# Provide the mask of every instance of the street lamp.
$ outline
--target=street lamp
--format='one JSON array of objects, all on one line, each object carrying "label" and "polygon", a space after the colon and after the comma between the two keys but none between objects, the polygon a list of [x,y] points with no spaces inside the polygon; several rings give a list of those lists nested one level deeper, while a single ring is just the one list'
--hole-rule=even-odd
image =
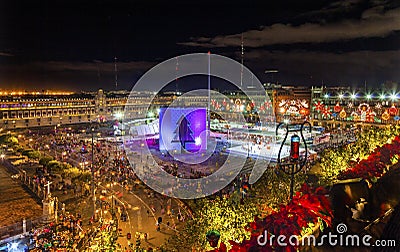
[{"label": "street lamp", "polygon": [[91,131],[91,164],[92,182],[92,186],[91,184],[92,189],[92,193],[93,211],[93,219],[95,222],[96,218],[96,205],[95,188],[95,184],[94,179],[95,181],[94,166],[94,129],[92,126]]},{"label": "street lamp", "polygon": [[[277,162],[278,168],[286,174],[290,176],[290,200],[294,199],[293,198],[294,190],[294,176],[299,172],[300,172],[307,162],[308,154],[307,144],[304,138],[303,133],[304,126],[307,124],[309,127],[309,131],[311,134],[311,124],[306,121],[301,124],[300,130],[296,129],[294,126],[293,129],[289,129],[289,124],[279,123],[276,128],[276,135],[278,135],[278,130],[283,124],[286,129],[286,133],[284,138],[282,141],[278,154]],[[304,143],[305,149],[305,155],[300,157],[300,137],[296,134],[291,135],[290,153],[289,160],[282,162],[281,155],[282,149],[290,132],[296,132],[300,131],[301,138]]]}]

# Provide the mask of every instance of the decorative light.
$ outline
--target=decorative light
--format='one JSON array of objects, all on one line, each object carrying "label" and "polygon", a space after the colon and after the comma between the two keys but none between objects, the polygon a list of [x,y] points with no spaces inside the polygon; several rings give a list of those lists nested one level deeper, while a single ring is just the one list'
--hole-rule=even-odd
[{"label": "decorative light", "polygon": [[388,109],[390,110],[388,110],[390,115],[395,116],[397,114],[398,110],[393,103],[392,106]]},{"label": "decorative light", "polygon": [[393,92],[390,96],[391,100],[396,100],[397,99],[397,95],[394,93]]},{"label": "decorative light", "polygon": [[345,111],[343,108],[339,114],[340,118],[344,119],[347,115],[346,111]]},{"label": "decorative light", "polygon": [[324,106],[322,102],[320,101],[316,102],[314,105],[317,112],[318,110],[318,112],[322,110]]},{"label": "decorative light", "polygon": [[337,113],[341,111],[341,107],[338,101],[336,104],[337,105],[335,105],[333,110],[335,110],[333,111]]},{"label": "decorative light", "polygon": [[115,112],[115,116],[117,119],[121,119],[123,115],[121,112],[117,112],[116,114]]},{"label": "decorative light", "polygon": [[293,160],[297,160],[299,159],[299,155],[300,137],[298,135],[294,134],[291,138],[290,159],[291,158]]},{"label": "decorative light", "polygon": [[381,115],[382,120],[386,121],[390,119],[390,115],[386,109],[385,111],[382,115],[382,117]]},{"label": "decorative light", "polygon": [[338,97],[340,98],[338,99],[343,99],[344,96],[341,92]]},{"label": "decorative light", "polygon": [[327,92],[324,96],[325,99],[328,99],[329,98],[329,94]]},{"label": "decorative light", "polygon": [[150,118],[154,117],[154,112],[150,111],[148,113],[148,117],[150,117]]},{"label": "decorative light", "polygon": [[371,94],[367,94],[366,97],[367,99],[371,99],[372,97],[372,95]]},{"label": "decorative light", "polygon": [[357,97],[358,96],[354,93],[351,94],[351,99],[356,99]]},{"label": "decorative light", "polygon": [[327,119],[328,118],[329,118],[332,113],[331,109],[327,106],[326,105],[322,111],[323,118]]},{"label": "decorative light", "polygon": [[11,243],[9,250],[11,251],[19,249],[18,248],[18,243],[12,242],[14,243]]},{"label": "decorative light", "polygon": [[381,98],[382,100],[386,98],[385,94],[382,93],[380,96],[380,100]]},{"label": "decorative light", "polygon": [[202,142],[200,137],[196,137],[195,140],[195,144],[196,146],[200,146]]}]

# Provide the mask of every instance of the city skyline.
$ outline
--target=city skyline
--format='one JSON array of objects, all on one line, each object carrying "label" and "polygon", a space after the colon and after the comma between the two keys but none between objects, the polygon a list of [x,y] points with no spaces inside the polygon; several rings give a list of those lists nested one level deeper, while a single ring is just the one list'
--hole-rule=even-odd
[{"label": "city skyline", "polygon": [[[385,82],[400,82],[400,75],[397,70],[400,65],[400,4],[395,1],[321,1],[317,3],[310,1],[287,1],[267,3],[255,2],[243,4],[233,4],[206,2],[198,3],[186,3],[182,1],[167,4],[160,1],[145,2],[141,1],[122,2],[100,1],[83,3],[71,1],[52,2],[48,1],[35,2],[21,1],[2,3],[0,50],[0,88],[24,90],[63,90],[74,91],[103,89],[110,90],[115,89],[115,60],[118,68],[118,89],[130,90],[141,75],[160,62],[186,53],[205,53],[209,51],[241,61],[241,42],[244,46],[244,64],[263,82],[278,82],[284,85],[307,86],[318,85],[363,87],[376,88]],[[266,69],[277,69],[279,73],[265,74]],[[188,87],[181,85],[182,90]]]}]

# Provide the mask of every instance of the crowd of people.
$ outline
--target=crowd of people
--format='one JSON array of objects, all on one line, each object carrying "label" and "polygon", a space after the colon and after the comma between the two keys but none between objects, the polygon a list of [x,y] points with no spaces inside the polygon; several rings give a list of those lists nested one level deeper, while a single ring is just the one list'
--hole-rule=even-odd
[{"label": "crowd of people", "polygon": [[30,243],[33,244],[33,248],[29,251],[79,251],[80,248],[83,242],[88,239],[89,235],[91,234],[90,230],[84,230],[82,227],[82,221],[81,216],[77,215],[77,216],[71,214],[65,213],[67,214],[59,214],[57,222],[52,222],[47,225],[43,226],[39,228],[32,229],[30,232]]}]

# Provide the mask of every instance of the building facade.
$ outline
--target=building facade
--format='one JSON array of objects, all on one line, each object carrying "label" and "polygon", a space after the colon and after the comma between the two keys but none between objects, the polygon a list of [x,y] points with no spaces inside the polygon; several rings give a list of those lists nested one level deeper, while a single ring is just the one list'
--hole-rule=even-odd
[{"label": "building facade", "polygon": [[345,128],[361,126],[383,126],[392,124],[398,124],[400,119],[398,107],[399,107],[399,96],[395,91],[386,89],[366,91],[365,89],[352,89],[348,87],[311,87],[311,110],[310,121],[313,126],[322,126],[328,129]]},{"label": "building facade", "polygon": [[[34,94],[0,95],[0,129],[12,129],[32,127],[51,126],[66,124],[87,123],[95,121],[106,121],[130,119],[143,119],[156,116],[160,107],[169,106],[202,107],[211,107],[211,119],[230,122],[244,121],[251,124],[263,123],[266,117],[268,121],[295,123],[307,120],[314,126],[322,126],[328,129],[343,128],[361,125],[375,125],[380,126],[399,123],[400,117],[398,108],[400,99],[399,95],[391,90],[366,91],[347,87],[314,87],[310,88],[283,86],[270,86],[265,90],[270,99],[260,96],[255,100],[249,100],[242,92],[228,92],[224,95],[212,94],[209,101],[208,94],[198,94],[194,95],[169,92],[156,95],[150,92],[142,92],[130,93],[126,91],[105,92],[101,89],[94,93],[46,95]],[[263,118],[260,123],[260,114]]]},{"label": "building facade", "polygon": [[276,122],[299,123],[309,119],[310,112],[311,92],[309,88],[303,87],[286,86],[276,85],[272,85],[267,88],[266,91],[271,100],[274,114],[276,118]]},{"label": "building facade", "polygon": [[10,129],[47,126],[55,126],[65,124],[85,123],[97,120],[109,120],[118,113],[122,113],[126,102],[126,95],[105,94],[102,89],[96,93],[61,95],[26,95],[0,96],[0,128],[5,129]]}]

